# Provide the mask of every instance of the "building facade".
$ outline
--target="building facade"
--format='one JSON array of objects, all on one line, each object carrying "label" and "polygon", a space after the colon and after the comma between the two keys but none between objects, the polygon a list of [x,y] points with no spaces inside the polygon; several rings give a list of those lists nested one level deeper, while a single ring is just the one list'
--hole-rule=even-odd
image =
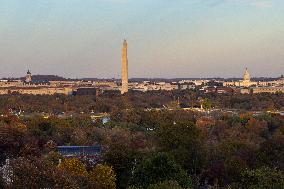
[{"label": "building facade", "polygon": [[284,93],[284,87],[254,87],[256,88],[252,88],[252,92],[253,94],[264,93]]},{"label": "building facade", "polygon": [[32,78],[32,74],[29,70],[26,75],[23,79],[19,80],[0,80],[0,95],[13,94],[18,94],[39,95],[50,95],[59,94],[68,95],[72,95],[74,91],[76,91],[79,89],[83,88],[89,90],[93,90],[94,88],[93,83],[88,81],[43,81],[35,79]]},{"label": "building facade", "polygon": [[223,86],[230,86],[243,87],[247,87],[254,86],[258,85],[258,82],[251,81],[251,78],[247,68],[246,68],[243,76],[243,80],[238,81],[226,82],[223,83]]}]

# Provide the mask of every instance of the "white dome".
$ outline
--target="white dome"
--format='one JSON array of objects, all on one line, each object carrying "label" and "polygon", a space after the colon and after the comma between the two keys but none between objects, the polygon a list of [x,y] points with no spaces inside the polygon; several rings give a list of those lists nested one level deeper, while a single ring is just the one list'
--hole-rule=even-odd
[{"label": "white dome", "polygon": [[250,75],[247,68],[246,68],[245,72],[243,76],[243,80],[248,81],[250,80]]}]

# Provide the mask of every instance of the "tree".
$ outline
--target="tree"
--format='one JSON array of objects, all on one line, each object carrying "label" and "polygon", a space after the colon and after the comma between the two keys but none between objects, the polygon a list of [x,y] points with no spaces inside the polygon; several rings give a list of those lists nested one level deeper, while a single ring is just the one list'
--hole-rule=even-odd
[{"label": "tree", "polygon": [[76,182],[80,188],[90,188],[91,183],[88,177],[88,173],[84,164],[79,160],[75,158],[70,158],[72,159],[65,159],[58,165],[58,169],[63,172],[65,172],[71,176]]},{"label": "tree", "polygon": [[203,108],[207,110],[207,109],[211,109],[212,107],[212,103],[210,99],[206,98],[205,99],[201,101],[201,104]]},{"label": "tree", "polygon": [[163,181],[165,182],[161,182],[156,184],[152,184],[146,189],[182,189],[184,188],[180,186],[178,182],[174,181]]},{"label": "tree", "polygon": [[11,123],[10,125],[10,123],[7,125],[0,125],[0,164],[4,163],[6,159],[11,158],[13,158],[18,157],[25,144],[24,139],[25,141],[26,133],[26,128],[22,127],[20,127]]},{"label": "tree", "polygon": [[117,177],[117,188],[126,188],[130,178],[136,162],[140,160],[142,155],[145,151],[146,146],[145,142],[146,138],[143,132],[128,129],[129,124],[120,124],[115,127],[109,130],[106,137],[105,143],[108,147],[103,154],[103,158],[102,158],[107,165],[111,165],[113,167]]},{"label": "tree", "polygon": [[268,140],[261,144],[261,145],[258,151],[258,161],[257,161],[259,165],[264,165],[277,168],[283,171],[284,171],[284,136],[282,135],[274,137],[273,138]]},{"label": "tree", "polygon": [[183,187],[191,187],[192,185],[192,181],[191,179],[183,169],[170,158],[167,154],[163,153],[159,153],[155,155],[142,161],[134,171],[133,176],[131,182],[132,185],[139,187],[146,188],[152,184],[157,184],[155,183],[163,182],[168,180],[172,180],[177,182]]},{"label": "tree", "polygon": [[109,147],[108,151],[103,154],[103,160],[109,165],[113,166],[115,172],[117,176],[117,187],[120,188],[126,188],[131,177],[131,173],[134,167],[135,161],[137,154],[135,151],[128,146],[124,144],[118,143],[113,143],[115,144],[111,144],[110,149]]},{"label": "tree", "polygon": [[263,189],[283,189],[284,187],[284,176],[283,172],[279,171],[278,170],[266,167],[262,167],[257,169],[251,170],[245,170],[242,175],[241,178],[241,182],[239,186],[240,188],[249,189],[256,189],[254,188]]},{"label": "tree", "polygon": [[220,143],[212,150],[209,169],[207,173],[206,178],[209,182],[209,184],[218,184],[224,186],[233,182],[239,181],[241,173],[244,169],[248,168],[250,163],[255,159],[255,151],[253,147],[248,143],[244,141],[235,139],[230,139],[224,140],[218,142]]},{"label": "tree", "polygon": [[94,185],[100,188],[101,189],[115,189],[116,187],[116,176],[114,171],[112,167],[107,165],[98,164],[90,172],[89,175],[90,180],[94,183]]},{"label": "tree", "polygon": [[75,176],[87,176],[88,173],[84,164],[79,160],[75,158],[71,158],[73,159],[65,159],[60,163],[58,167],[59,167],[59,169],[66,171]]},{"label": "tree", "polygon": [[12,174],[10,176],[11,184],[11,188],[68,188],[75,189],[81,187],[77,183],[76,179],[69,174],[65,172],[60,170],[51,162],[41,158],[30,157],[28,158],[18,158],[11,161],[8,166],[8,169],[10,169]]},{"label": "tree", "polygon": [[178,163],[188,170],[190,174],[195,174],[199,173],[206,162],[206,150],[205,152],[203,137],[201,131],[191,122],[179,122],[172,124],[166,124],[159,127],[156,134],[157,140],[162,152],[167,152],[173,155],[177,163]]},{"label": "tree", "polygon": [[3,172],[3,166],[0,170],[0,188],[5,188],[6,187],[7,189],[6,184],[6,183],[3,176],[5,175],[1,172]]}]

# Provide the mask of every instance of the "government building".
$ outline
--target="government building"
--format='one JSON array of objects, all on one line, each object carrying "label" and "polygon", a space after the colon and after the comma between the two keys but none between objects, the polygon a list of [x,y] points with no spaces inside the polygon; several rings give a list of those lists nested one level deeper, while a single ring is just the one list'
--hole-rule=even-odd
[{"label": "government building", "polygon": [[251,81],[251,78],[247,68],[246,68],[243,76],[243,80],[238,81],[226,82],[223,83],[223,86],[228,87],[233,87],[240,88],[241,93],[245,94],[250,93],[256,94],[261,93],[284,93],[284,76],[281,76],[279,79],[270,81]]},{"label": "government building", "polygon": [[225,82],[224,81],[223,86],[230,87],[228,86],[243,87],[247,87],[254,86],[258,85],[258,82],[255,82],[251,81],[251,78],[247,68],[246,68],[244,73],[243,76],[243,80],[238,81],[234,82],[235,81],[229,82]]},{"label": "government building", "polygon": [[61,94],[65,95],[80,94],[85,94],[83,93],[89,94],[93,93],[95,87],[94,87],[92,82],[80,81],[42,81],[34,80],[32,75],[29,69],[24,79],[20,80],[4,80],[0,81],[0,95],[9,94],[17,94],[42,95],[48,95]]}]

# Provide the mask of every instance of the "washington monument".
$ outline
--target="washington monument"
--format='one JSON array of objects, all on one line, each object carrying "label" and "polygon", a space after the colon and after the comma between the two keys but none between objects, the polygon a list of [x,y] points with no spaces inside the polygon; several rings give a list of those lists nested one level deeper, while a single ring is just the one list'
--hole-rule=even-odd
[{"label": "washington monument", "polygon": [[128,91],[128,62],[127,51],[128,45],[126,40],[124,40],[122,50],[122,83],[121,94],[127,93]]}]

